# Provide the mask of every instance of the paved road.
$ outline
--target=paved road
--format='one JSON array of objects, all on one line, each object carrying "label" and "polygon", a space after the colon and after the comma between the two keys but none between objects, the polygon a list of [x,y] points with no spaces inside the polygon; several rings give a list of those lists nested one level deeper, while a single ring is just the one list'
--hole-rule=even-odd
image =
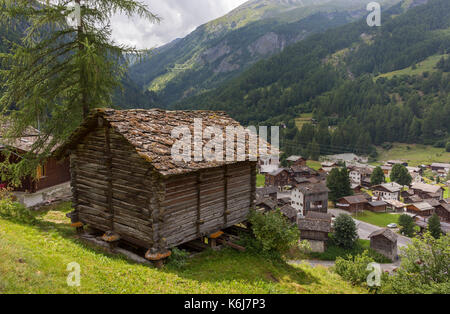
[{"label": "paved road", "polygon": [[[358,234],[361,239],[369,239],[369,235],[375,231],[381,229],[380,227],[364,222],[354,219],[358,228]],[[400,247],[407,246],[410,242],[411,244],[411,239],[402,235],[398,234],[398,247]],[[329,209],[329,212],[335,216],[337,216],[340,214],[349,214],[346,211],[338,209]]]}]

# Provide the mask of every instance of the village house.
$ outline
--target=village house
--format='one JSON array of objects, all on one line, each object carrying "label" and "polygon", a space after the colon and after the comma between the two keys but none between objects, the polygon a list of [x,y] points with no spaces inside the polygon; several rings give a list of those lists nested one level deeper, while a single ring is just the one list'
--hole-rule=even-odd
[{"label": "village house", "polygon": [[386,162],[385,165],[392,167],[395,165],[401,165],[407,167],[408,167],[408,163],[401,160],[390,160]]},{"label": "village house", "polygon": [[266,173],[265,176],[265,185],[268,186],[274,186],[279,188],[280,190],[285,186],[289,185],[291,180],[289,170],[284,168],[282,168],[270,173]]},{"label": "village house", "polygon": [[394,182],[389,182],[391,183],[386,183],[382,184],[372,187],[372,190],[375,197],[379,200],[399,200],[400,198],[400,194],[402,187],[402,186]]},{"label": "village house", "polygon": [[298,166],[301,167],[306,166],[307,159],[306,159],[301,156],[297,156],[293,155],[295,156],[291,156],[286,159],[287,162],[290,167],[294,166]]},{"label": "village house", "polygon": [[265,198],[270,198],[275,201],[277,200],[278,189],[274,186],[268,186],[270,187],[265,187],[257,188],[256,192],[257,196],[258,199]]},{"label": "village house", "polygon": [[290,167],[291,176],[294,178],[311,178],[319,176],[319,173],[313,169],[307,166],[302,166],[294,165]]},{"label": "village house", "polygon": [[281,213],[290,221],[293,223],[295,223],[296,222],[298,213],[297,210],[290,205],[288,204],[286,204],[280,208]]},{"label": "village house", "polygon": [[260,210],[264,212],[267,212],[275,210],[277,206],[277,202],[270,198],[260,198],[262,199],[257,199],[255,203],[255,208],[256,210]]},{"label": "village house", "polygon": [[393,261],[396,261],[398,258],[398,251],[397,247],[398,235],[388,228],[384,228],[376,231],[369,235],[370,241],[370,248],[388,258]]},{"label": "village house", "polygon": [[352,213],[360,212],[364,211],[367,207],[367,205],[369,202],[365,196],[361,194],[359,195],[347,196],[339,199],[336,204],[336,207],[340,209],[346,210]]},{"label": "village house", "polygon": [[[98,109],[92,111],[89,116],[56,153],[60,158],[70,156],[74,211],[71,216],[73,225],[87,225],[92,229],[116,236],[107,238],[119,239],[134,246],[148,249],[146,258],[154,261],[168,256],[171,248],[246,221],[256,197],[257,162],[247,159],[240,161],[179,159],[173,157],[173,149],[178,140],[171,135],[175,127],[194,132],[194,119],[202,119],[202,128],[213,127],[223,130],[228,126],[239,127],[238,123],[222,112],[200,111],[129,110]],[[249,147],[245,145],[246,156],[250,156]]]},{"label": "village house", "polygon": [[387,203],[383,201],[373,201],[368,203],[367,209],[373,212],[386,212],[387,210]]},{"label": "village house", "polygon": [[437,172],[442,171],[440,172],[444,173],[448,172],[450,168],[450,164],[448,163],[432,163],[431,166],[430,165],[432,171],[436,171]]},{"label": "village house", "polygon": [[370,187],[371,185],[371,176],[373,172],[374,169],[370,167],[366,166],[367,167],[353,166],[348,166],[349,174],[349,175],[351,182],[366,187]]},{"label": "village house", "polygon": [[301,184],[297,185],[292,189],[291,194],[291,206],[296,209],[298,213],[303,217],[307,212],[311,211],[327,213],[328,211],[328,196],[329,190],[324,183],[317,183],[315,184],[306,184],[308,185]]},{"label": "village house", "polygon": [[324,157],[327,161],[330,161],[338,163],[339,162],[352,163],[350,162],[366,163],[368,162],[368,158],[364,156],[359,156],[353,153],[344,153],[342,154],[328,155]]},{"label": "village house", "polygon": [[385,201],[387,204],[387,209],[390,210],[397,212],[402,213],[406,211],[406,204],[398,200],[385,200]]},{"label": "village house", "polygon": [[[11,182],[2,182],[0,177],[0,188],[4,188],[8,187],[13,188],[13,192],[19,202],[28,207],[33,207],[58,198],[70,197],[71,193],[69,184],[70,180],[69,162],[68,158],[58,162],[55,158],[50,157],[41,165],[37,167],[35,175],[29,175],[21,179],[20,186],[11,186]],[[10,124],[4,123],[0,128],[0,162],[4,162],[6,157],[5,154],[10,151],[9,163],[16,163],[26,154],[32,151],[40,135],[39,131],[32,127],[28,127],[24,135],[17,139],[11,140],[1,137]]]},{"label": "village house", "polygon": [[382,170],[385,176],[389,177],[391,173],[392,169],[392,166],[388,165],[382,165],[384,166],[380,166],[380,167]]},{"label": "village house", "polygon": [[441,221],[443,221],[449,223],[450,223],[450,204],[443,201],[441,201],[439,205],[435,207],[435,213],[440,217]]},{"label": "village house", "polygon": [[434,212],[434,207],[427,202],[419,202],[421,203],[416,203],[407,205],[406,207],[408,212],[416,215],[424,217],[431,216]]},{"label": "village house", "polygon": [[433,185],[422,183],[413,183],[411,187],[411,190],[413,190],[415,195],[417,195],[421,198],[424,199],[428,199],[432,198],[438,200],[442,200],[443,198],[443,193],[444,191],[442,187],[437,185]]},{"label": "village house", "polygon": [[307,212],[305,217],[302,217],[297,220],[297,224],[300,231],[300,240],[307,240],[310,244],[312,252],[318,252],[323,253],[326,249],[326,245],[328,238],[328,234],[332,231],[331,224],[332,219],[331,214],[316,212]]}]

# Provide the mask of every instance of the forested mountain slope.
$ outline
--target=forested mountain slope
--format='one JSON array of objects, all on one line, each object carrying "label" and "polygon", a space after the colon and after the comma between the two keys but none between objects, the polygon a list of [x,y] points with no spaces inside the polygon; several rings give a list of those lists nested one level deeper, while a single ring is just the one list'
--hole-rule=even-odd
[{"label": "forested mountain slope", "polygon": [[[448,69],[450,46],[450,0],[407,0],[382,13],[382,27],[369,28],[365,19],[311,37],[286,49],[281,53],[267,60],[260,61],[237,78],[210,92],[181,102],[176,108],[203,108],[225,110],[235,118],[246,124],[284,125],[283,138],[285,151],[316,155],[344,151],[367,153],[375,151],[372,145],[379,145],[385,142],[422,142],[439,146],[446,142],[450,133],[450,74]],[[380,74],[410,67],[415,68],[430,57],[440,61],[421,74],[375,78]],[[314,112],[318,125],[306,124],[301,132],[296,128],[294,119],[304,112]]]},{"label": "forested mountain slope", "polygon": [[[176,40],[169,44],[153,51],[152,57],[148,61],[131,67],[130,76],[137,84],[156,93],[158,97],[158,105],[166,106],[182,99],[208,90],[237,75],[260,59],[268,57],[283,50],[287,46],[302,40],[312,34],[354,21],[367,13],[366,8],[367,0],[252,0],[244,4],[223,17],[201,26],[185,38]],[[382,0],[383,5],[396,3],[400,0]]]}]

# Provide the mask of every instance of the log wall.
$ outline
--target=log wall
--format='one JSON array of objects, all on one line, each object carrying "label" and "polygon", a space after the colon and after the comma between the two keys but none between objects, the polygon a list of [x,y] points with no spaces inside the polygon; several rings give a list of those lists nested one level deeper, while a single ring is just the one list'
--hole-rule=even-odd
[{"label": "log wall", "polygon": [[255,198],[256,187],[256,162],[242,162],[218,168],[206,169],[190,174],[164,178],[153,169],[152,165],[137,154],[135,148],[120,135],[100,120],[99,126],[88,134],[77,146],[71,157],[71,180],[73,195],[73,203],[80,221],[102,231],[113,231],[119,234],[122,239],[139,246],[161,250],[172,247],[215,232],[246,220],[249,210]]}]

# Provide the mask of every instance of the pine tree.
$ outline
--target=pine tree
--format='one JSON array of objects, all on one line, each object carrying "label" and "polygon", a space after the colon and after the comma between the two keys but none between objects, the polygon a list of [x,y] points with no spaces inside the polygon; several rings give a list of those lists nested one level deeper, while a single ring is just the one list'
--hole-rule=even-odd
[{"label": "pine tree", "polygon": [[435,239],[439,239],[442,233],[441,227],[440,220],[439,216],[437,214],[433,214],[430,218],[428,222],[428,229],[431,234]]},{"label": "pine tree", "polygon": [[340,171],[340,183],[342,191],[342,193],[341,197],[353,195],[353,191],[351,188],[351,183],[349,175],[349,173],[346,166],[344,166]]},{"label": "pine tree", "polygon": [[[0,116],[7,116],[11,126],[3,137],[13,139],[21,136],[29,126],[40,127],[40,135],[30,152],[25,155],[17,165],[5,165],[16,179],[33,173],[36,168],[50,153],[55,146],[63,142],[93,107],[110,107],[113,91],[121,86],[120,82],[126,68],[127,59],[124,54],[140,54],[144,53],[132,47],[116,44],[111,39],[110,17],[117,13],[144,18],[152,22],[158,21],[158,17],[150,12],[146,4],[133,0],[75,0],[72,6],[67,5],[72,1],[54,0],[41,1],[19,0],[0,0],[0,23],[11,29],[26,24],[26,30],[20,44],[11,44],[9,53],[1,55],[0,89],[4,91],[0,101]],[[75,23],[67,21],[70,16],[75,16]]]},{"label": "pine tree", "polygon": [[379,166],[375,168],[371,176],[371,184],[373,185],[377,185],[381,184],[385,182],[385,176],[383,170]]},{"label": "pine tree", "polygon": [[327,178],[327,186],[330,190],[329,195],[329,199],[334,203],[336,203],[338,199],[342,196],[341,186],[339,180],[340,182],[340,172],[338,168],[334,168],[330,173]]}]

